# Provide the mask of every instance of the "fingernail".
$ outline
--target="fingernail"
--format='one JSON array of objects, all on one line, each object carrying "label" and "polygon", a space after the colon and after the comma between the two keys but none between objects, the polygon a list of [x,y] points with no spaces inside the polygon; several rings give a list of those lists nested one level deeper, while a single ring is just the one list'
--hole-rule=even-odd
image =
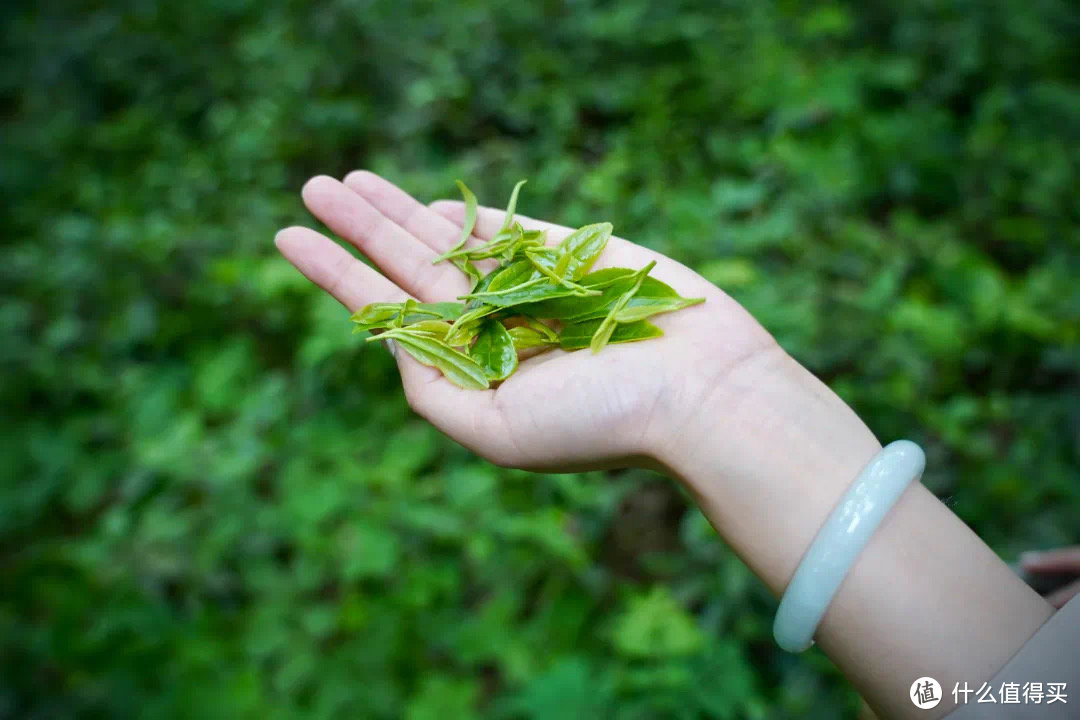
[{"label": "fingernail", "polygon": [[392,356],[396,359],[396,345],[394,341],[389,339],[385,341],[385,345],[388,350]]},{"label": "fingernail", "polygon": [[1043,557],[1043,553],[1035,551],[1028,551],[1020,554],[1019,561],[1022,564],[1030,564],[1038,562]]}]

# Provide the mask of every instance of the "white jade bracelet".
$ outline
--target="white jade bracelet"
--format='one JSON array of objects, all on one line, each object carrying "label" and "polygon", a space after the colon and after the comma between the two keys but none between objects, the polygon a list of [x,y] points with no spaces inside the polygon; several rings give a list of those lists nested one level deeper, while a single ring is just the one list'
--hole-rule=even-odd
[{"label": "white jade bracelet", "polygon": [[911,482],[920,477],[925,466],[925,455],[919,446],[909,440],[898,440],[884,447],[862,471],[847,491],[815,537],[796,570],[782,598],[775,618],[773,632],[779,646],[788,652],[801,652],[812,645],[815,632],[835,594],[857,558],[883,519]]}]

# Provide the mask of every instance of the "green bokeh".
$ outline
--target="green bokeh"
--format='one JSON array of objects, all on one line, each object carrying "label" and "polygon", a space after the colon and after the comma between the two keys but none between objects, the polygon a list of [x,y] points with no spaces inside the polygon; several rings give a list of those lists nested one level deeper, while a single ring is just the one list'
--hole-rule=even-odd
[{"label": "green bokeh", "polygon": [[454,195],[453,178],[464,177],[485,203],[499,205],[516,179],[528,176],[522,210],[571,225],[611,218],[618,233],[689,263],[745,304],[788,349],[850,402],[881,438],[912,437],[929,451],[927,483],[1008,560],[1019,550],[1077,541],[1080,500],[1080,22],[1071,3],[1042,0],[889,3],[629,2],[134,2],[7,3],[0,10],[0,220],[0,370],[0,718],[469,718],[854,718],[859,698],[818,650],[797,658],[778,652],[768,633],[775,603],[668,482],[642,472],[550,477],[494,468],[451,443],[407,411],[390,358],[351,337],[345,311],[313,288],[272,249],[278,227],[312,222],[296,193],[307,176],[368,167],[426,200]]}]

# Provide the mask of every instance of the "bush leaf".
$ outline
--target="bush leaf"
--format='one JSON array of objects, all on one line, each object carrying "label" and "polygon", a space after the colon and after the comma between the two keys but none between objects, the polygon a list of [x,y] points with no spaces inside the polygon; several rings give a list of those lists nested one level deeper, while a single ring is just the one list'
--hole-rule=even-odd
[{"label": "bush leaf", "polygon": [[503,380],[513,373],[518,364],[517,354],[513,340],[505,327],[497,320],[489,318],[483,321],[469,354],[483,369],[488,380],[494,381]]},{"label": "bush leaf", "polygon": [[419,333],[412,333],[406,328],[388,330],[377,337],[381,340],[393,340],[403,349],[421,363],[439,369],[449,381],[465,389],[488,389],[489,383],[485,371],[474,359],[454,349],[444,341]]},{"label": "bush leaf", "polygon": [[[576,350],[589,347],[592,339],[603,320],[597,319],[565,325],[559,334],[559,343],[561,348],[565,350]],[[658,327],[644,320],[627,324],[617,324],[606,342],[612,344],[631,342],[659,337],[663,336],[663,331]]]}]

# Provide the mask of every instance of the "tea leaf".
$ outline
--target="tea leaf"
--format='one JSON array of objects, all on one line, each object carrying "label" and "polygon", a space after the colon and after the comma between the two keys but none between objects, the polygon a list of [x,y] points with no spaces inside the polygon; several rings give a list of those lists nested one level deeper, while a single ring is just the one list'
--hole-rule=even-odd
[{"label": "tea leaf", "polygon": [[[503,296],[519,294],[524,290],[535,287],[542,286],[546,279],[542,276],[538,276],[512,286],[496,290],[491,290],[481,293],[474,293],[461,296],[462,298],[475,299],[479,299],[492,304],[498,304],[498,299]],[[569,288],[559,288],[568,292],[572,292]]]},{"label": "tea leaf", "polygon": [[560,279],[555,270],[557,263],[561,256],[554,248],[536,248],[523,251],[526,257],[534,267],[556,281]]},{"label": "tea leaf", "polygon": [[[464,247],[475,226],[478,209],[476,198],[462,181],[457,181],[466,205],[465,221],[458,242],[435,260],[450,260],[472,280],[470,292],[457,298],[463,302],[422,303],[411,298],[401,303],[374,303],[353,314],[356,331],[383,330],[382,334],[368,341],[395,339],[418,360],[439,368],[450,380],[463,387],[487,387],[489,381],[503,380],[518,368],[517,350],[560,346],[570,350],[590,346],[595,354],[608,343],[628,342],[662,335],[661,330],[644,319],[702,302],[703,298],[682,298],[673,288],[648,275],[656,261],[637,271],[620,267],[590,271],[608,244],[613,229],[611,223],[598,223],[577,228],[553,248],[545,246],[545,231],[525,228],[515,218],[517,200],[524,180],[514,185],[500,229],[484,244],[471,248]],[[498,266],[486,275],[480,272],[472,261],[493,258]],[[563,330],[557,333],[539,320],[559,320]],[[525,323],[508,329],[503,323],[509,315]],[[483,375],[483,385],[477,379],[477,368]]]},{"label": "tea leaf", "polygon": [[598,327],[590,343],[590,347],[593,353],[597,353],[607,344],[618,324],[615,319],[616,315],[625,308],[632,298],[639,290],[649,272],[655,266],[656,262],[652,261],[635,274],[633,284],[614,304]]},{"label": "tea leaf", "polygon": [[[629,322],[663,312],[669,312],[705,302],[703,297],[693,298],[683,298],[672,288],[656,278],[649,276],[644,278],[639,289],[626,305],[624,311],[630,319],[625,320],[619,319],[619,322]],[[642,308],[639,312],[636,308]]]},{"label": "tea leaf", "polygon": [[[501,233],[482,245],[457,251],[456,255],[465,257],[471,260],[480,260],[503,256],[505,263],[511,257],[522,241],[522,236],[512,229]],[[515,225],[516,229],[521,227]]]},{"label": "tea leaf", "polygon": [[[568,322],[577,322],[605,317],[613,305],[631,285],[635,271],[623,268],[607,268],[590,273],[580,280],[580,284],[587,289],[600,290],[599,295],[584,298],[574,297],[561,297],[530,305],[518,306],[517,311],[534,317],[558,319]],[[651,276],[646,276],[639,289],[626,305],[626,312],[639,307],[645,308],[637,316],[628,314],[626,320],[619,318],[619,322],[628,322],[664,312],[669,312],[703,302],[703,298],[683,298],[670,286]]]},{"label": "tea leaf", "polygon": [[[396,328],[407,332],[414,335],[420,335],[438,340],[444,340],[450,328],[450,324],[445,321],[439,320],[423,320],[418,323],[414,323],[406,327],[400,328]],[[371,342],[374,340],[381,340],[386,331],[381,335],[374,335],[368,338],[366,342]]]},{"label": "tea leaf", "polygon": [[544,242],[542,231],[538,234],[535,232],[525,231],[521,225],[515,222],[512,228],[512,232],[511,239],[501,256],[503,263],[510,263],[516,256],[529,251],[543,249]]},{"label": "tea leaf", "polygon": [[[472,260],[486,259],[507,253],[508,248],[513,248],[525,236],[520,225],[513,222],[518,197],[520,189],[527,181],[522,179],[515,185],[506,209],[506,213],[503,224],[500,228],[487,243],[472,249],[463,249],[461,243],[435,260],[439,261],[465,255]],[[518,232],[513,232],[516,224]],[[507,259],[513,255],[512,249]]]},{"label": "tea leaf", "polygon": [[579,291],[551,283],[546,277],[542,276],[518,286],[504,290],[477,296],[482,302],[504,308],[508,308],[531,303],[537,303],[548,299],[572,296],[577,297]]},{"label": "tea leaf", "polygon": [[634,276],[636,271],[630,268],[614,267],[611,267],[587,273],[580,281],[584,286],[591,287],[603,287],[624,278],[628,278]]},{"label": "tea leaf", "polygon": [[611,268],[616,272],[600,271],[606,274],[596,283],[592,283],[587,275],[581,282],[582,287],[596,294],[585,296],[567,294],[518,306],[517,311],[536,318],[555,319],[571,322],[604,317],[613,303],[617,301],[632,284],[633,271],[619,268]]},{"label": "tea leaf", "polygon": [[456,326],[449,332],[444,340],[450,346],[456,348],[467,348],[473,341],[480,328],[481,324],[481,320],[476,321]]},{"label": "tea leaf", "polygon": [[[461,235],[457,243],[447,251],[433,260],[431,264],[436,264],[454,255],[459,249],[463,247],[470,236],[475,225],[477,216],[477,199],[468,187],[459,179],[455,181],[462,194],[465,205],[465,217]],[[468,270],[459,263],[458,267],[468,274]]]},{"label": "tea leaf", "polygon": [[465,312],[455,321],[445,339],[447,343],[453,347],[459,347],[467,345],[471,342],[479,328],[481,319],[495,312],[498,308],[491,305],[480,305]]},{"label": "tea leaf", "polygon": [[642,320],[657,314],[670,312],[704,302],[705,298],[643,298],[638,295],[632,298],[625,308],[615,314],[615,320],[619,323],[628,323]]},{"label": "tea leaf", "polygon": [[557,340],[557,334],[552,328],[536,319],[526,316],[522,316],[520,319],[524,321],[525,325],[535,330],[551,340]]},{"label": "tea leaf", "polygon": [[490,315],[498,309],[494,306],[481,304],[466,311],[456,319],[455,324],[463,324]]},{"label": "tea leaf", "polygon": [[517,326],[507,330],[517,351],[538,347],[545,347],[559,344],[559,336],[549,329],[547,333],[531,326]]},{"label": "tea leaf", "polygon": [[355,331],[360,332],[373,329],[389,327],[399,319],[403,307],[403,303],[371,303],[353,313],[349,319],[358,325]]},{"label": "tea leaf", "polygon": [[571,280],[578,280],[584,276],[602,253],[610,238],[613,228],[611,223],[606,222],[581,227],[566,237],[558,246],[558,250],[570,258],[567,262],[566,268]]},{"label": "tea leaf", "polygon": [[539,279],[539,273],[527,259],[522,259],[507,265],[492,273],[493,277],[484,290],[474,291],[471,295],[487,294],[518,286],[529,280]]},{"label": "tea leaf", "polygon": [[477,335],[476,340],[469,352],[469,356],[476,360],[483,369],[488,379],[494,381],[505,379],[517,369],[518,359],[513,340],[505,327],[497,320],[491,318],[484,320]]},{"label": "tea leaf", "polygon": [[485,292],[500,272],[501,268],[497,268],[486,275],[477,282],[474,287],[470,290],[470,294],[477,294]]},{"label": "tea leaf", "polygon": [[405,325],[418,321],[409,319],[413,317],[433,317],[451,321],[457,319],[465,310],[463,303],[453,301],[432,303],[421,303],[409,298],[404,304],[403,309],[405,316]]},{"label": "tea leaf", "polygon": [[[585,293],[597,294],[596,289],[572,284],[569,287],[552,283],[549,278],[538,270],[529,258],[517,260],[504,268],[494,277],[485,278],[478,286],[478,290],[460,297],[467,300],[479,301],[505,308],[527,303],[534,303],[550,299]],[[542,317],[558,317],[556,314]],[[525,314],[541,317],[530,312]]]},{"label": "tea leaf", "polygon": [[511,227],[516,209],[517,202],[520,189],[528,180],[522,179],[516,184],[513,189],[506,209],[506,213],[502,227],[497,235]]},{"label": "tea leaf", "polygon": [[560,278],[565,277],[569,273],[571,260],[573,259],[573,255],[566,253],[560,253],[552,271]]},{"label": "tea leaf", "polygon": [[418,322],[435,318],[446,320],[454,320],[464,312],[464,304],[459,302],[422,303],[410,298],[402,303],[373,303],[363,307],[352,315],[351,320],[358,325],[354,332],[360,332],[368,330],[394,328],[411,325]]},{"label": "tea leaf", "polygon": [[[589,347],[592,339],[603,320],[596,319],[578,323],[572,323],[564,326],[559,335],[559,343],[561,348],[565,350],[576,350]],[[633,323],[616,325],[607,342],[611,344],[615,344],[638,341],[662,336],[663,332],[660,328],[647,321],[643,320]]]},{"label": "tea leaf", "polygon": [[475,287],[478,282],[482,279],[483,275],[480,271],[469,259],[457,257],[452,259],[453,264],[467,276],[472,280],[471,286]]},{"label": "tea leaf", "polygon": [[406,328],[387,330],[377,337],[381,340],[391,340],[421,363],[439,369],[446,378],[456,385],[468,389],[485,389],[490,386],[484,369],[473,359],[449,346],[445,342],[423,334],[413,333]]},{"label": "tea leaf", "polygon": [[[524,245],[531,247],[542,245],[542,240],[535,239],[531,233],[528,239],[519,223],[513,223],[510,227],[502,229],[486,242],[475,247],[469,248],[461,247],[443,254],[436,260],[451,259],[460,267],[467,262],[492,258],[501,256],[504,262],[509,262],[520,247]],[[478,272],[472,267],[472,271]]]},{"label": "tea leaf", "polygon": [[571,256],[560,254],[557,250],[546,248],[531,250],[526,250],[525,255],[535,268],[557,284],[572,290],[578,295],[599,295],[599,291],[586,288],[570,280],[567,276],[568,261]]}]

